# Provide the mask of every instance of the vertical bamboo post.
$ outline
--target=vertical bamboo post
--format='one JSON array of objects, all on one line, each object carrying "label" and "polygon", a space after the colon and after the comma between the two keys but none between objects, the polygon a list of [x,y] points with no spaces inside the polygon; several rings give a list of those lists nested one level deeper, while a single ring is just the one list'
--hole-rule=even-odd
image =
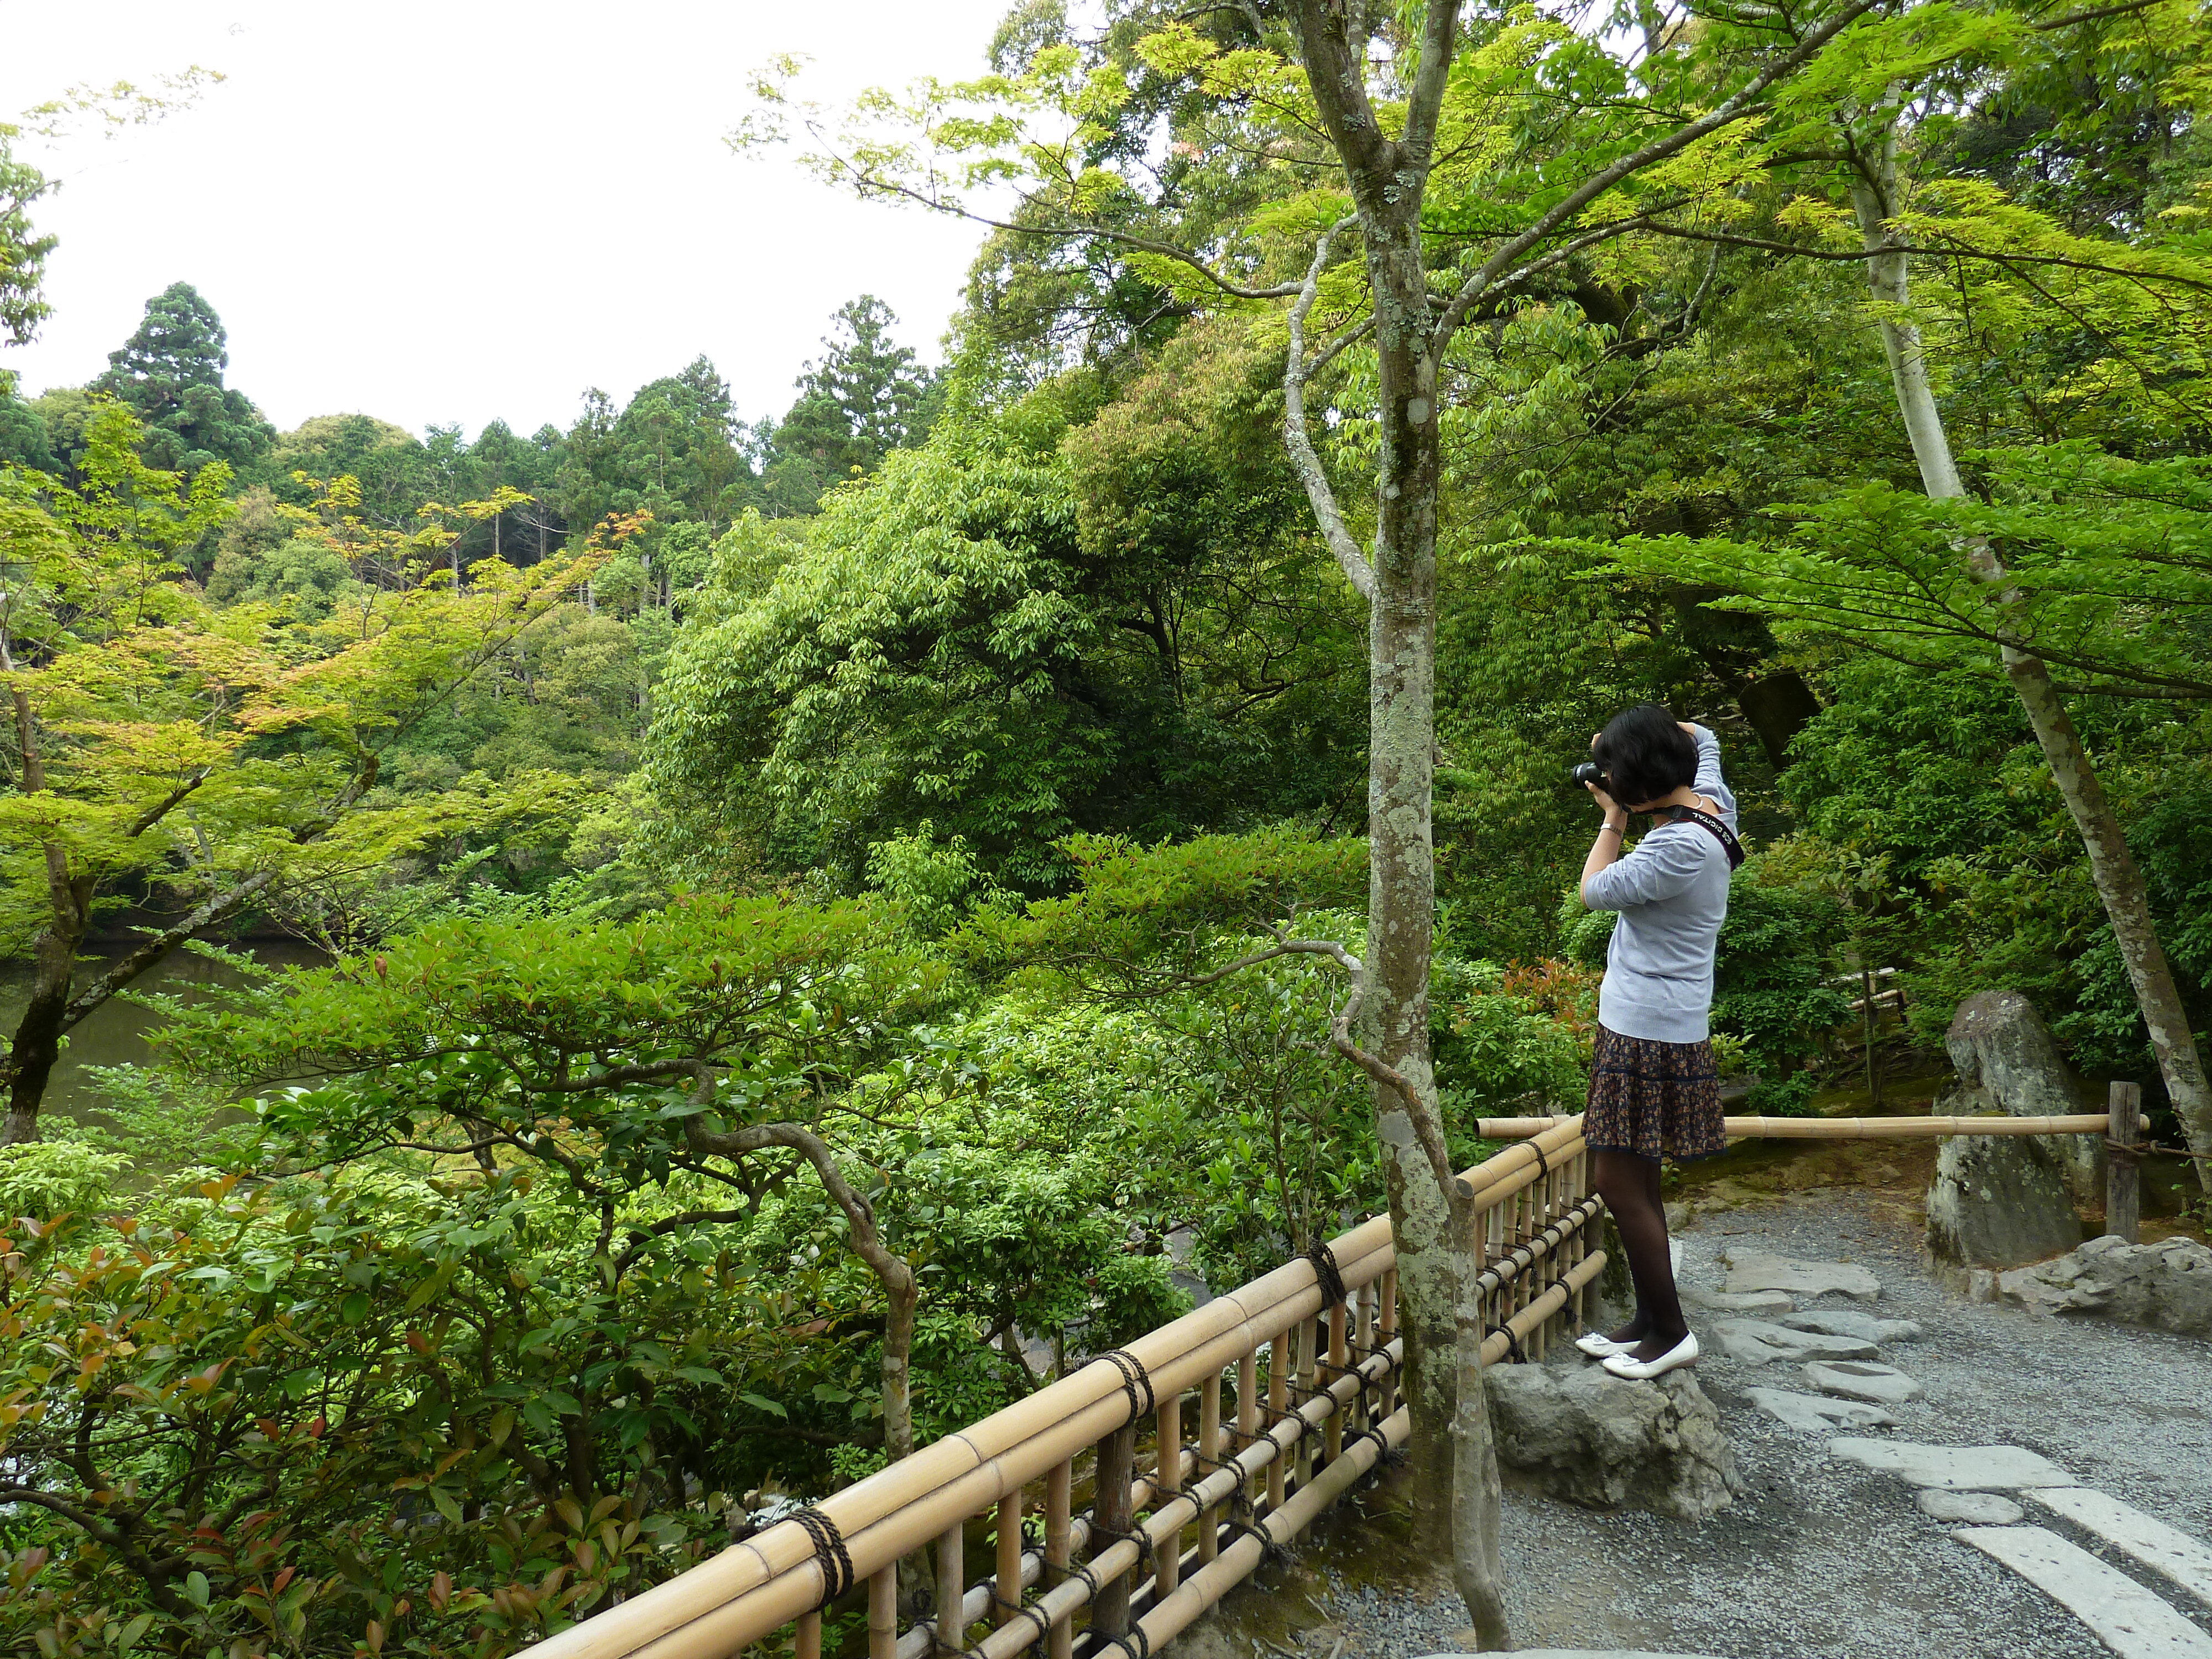
[{"label": "vertical bamboo post", "polygon": [[[1577,1206],[1587,1198],[1587,1152],[1577,1154],[1571,1164],[1569,1184],[1571,1201]],[[1574,1234],[1570,1255],[1570,1266],[1578,1266],[1587,1256],[1589,1231],[1593,1223],[1587,1222]],[[1581,1329],[1585,1317],[1585,1286],[1578,1285],[1571,1295],[1576,1329]]]},{"label": "vertical bamboo post", "polygon": [[[1295,1374],[1301,1395],[1301,1403],[1313,1395],[1319,1373],[1317,1365],[1320,1322],[1318,1316],[1302,1322],[1297,1328],[1297,1343]],[[1301,1436],[1295,1467],[1298,1486],[1302,1488],[1312,1480],[1316,1468],[1316,1444],[1311,1436]]]},{"label": "vertical bamboo post", "polygon": [[[1238,1360],[1237,1378],[1237,1430],[1240,1439],[1239,1450],[1256,1435],[1258,1425],[1257,1349],[1246,1353]],[[1252,1480],[1245,1482],[1248,1499],[1252,1494]]]},{"label": "vertical bamboo post", "polygon": [[940,1536],[938,1547],[936,1597],[937,1650],[957,1653],[963,1650],[965,1626],[963,1607],[965,1590],[963,1552],[965,1522],[957,1521]]},{"label": "vertical bamboo post", "polygon": [[[1270,1425],[1280,1419],[1287,1402],[1287,1384],[1291,1364],[1291,1334],[1287,1329],[1273,1339],[1270,1348],[1267,1403]],[[1280,1507],[1285,1498],[1285,1459],[1279,1456],[1267,1465],[1266,1472],[1266,1498],[1271,1510]]]},{"label": "vertical bamboo post", "polygon": [[[1064,1577],[1070,1565],[1072,1462],[1063,1462],[1048,1472],[1046,1486],[1044,1563],[1048,1571],[1040,1578],[1048,1590],[1058,1577]],[[1048,1647],[1048,1659],[1072,1659],[1073,1635],[1069,1616],[1064,1614],[1051,1626]]]},{"label": "vertical bamboo post", "polygon": [[[1330,1382],[1345,1368],[1346,1358],[1346,1308],[1340,1303],[1328,1310],[1328,1362],[1333,1369]],[[1345,1409],[1340,1409],[1327,1419],[1324,1433],[1324,1459],[1333,1463],[1341,1453]]]},{"label": "vertical bamboo post", "polygon": [[868,1583],[868,1659],[896,1659],[897,1643],[897,1565],[894,1561],[871,1575]]},{"label": "vertical bamboo post", "polygon": [[1023,1546],[1022,1523],[1023,1498],[1019,1488],[1002,1497],[998,1506],[994,1596],[995,1612],[994,1626],[1002,1626],[1018,1616],[1016,1610],[1023,1600],[1021,1579]]},{"label": "vertical bamboo post", "polygon": [[[1372,1280],[1358,1292],[1355,1341],[1364,1365],[1375,1345],[1373,1331],[1377,1288]],[[1358,1415],[1356,1421],[1358,1428],[1363,1431],[1373,1425],[1374,1419],[1368,1407],[1368,1395],[1364,1388],[1356,1398]]]},{"label": "vertical bamboo post", "polygon": [[[1221,1461],[1221,1376],[1218,1370],[1203,1379],[1200,1387],[1200,1408],[1198,1449],[1200,1456],[1209,1462]],[[1202,1565],[1212,1563],[1218,1552],[1218,1506],[1200,1515],[1196,1559]]]},{"label": "vertical bamboo post", "polygon": [[[1387,1347],[1397,1335],[1397,1283],[1395,1268],[1384,1271],[1380,1279],[1377,1346]],[[1386,1419],[1395,1412],[1395,1376],[1394,1372],[1385,1376],[1379,1390],[1378,1414]]]},{"label": "vertical bamboo post", "polygon": [[803,1614],[798,1622],[794,1654],[795,1659],[823,1659],[823,1620],[819,1609]]},{"label": "vertical bamboo post", "polygon": [[[1133,1531],[1134,1455],[1137,1425],[1133,1419],[1099,1442],[1096,1466],[1096,1492],[1092,1509],[1091,1560],[1119,1536]],[[1092,1604],[1091,1631],[1099,1634],[1115,1637],[1127,1633],[1133,1568],[1102,1583]]]},{"label": "vertical bamboo post", "polygon": [[[1153,1502],[1157,1507],[1184,1486],[1181,1393],[1176,1390],[1159,1399],[1157,1409],[1158,1470]],[[1172,1592],[1180,1582],[1181,1528],[1162,1541],[1157,1554],[1155,1604]]]},{"label": "vertical bamboo post", "polygon": [[2140,1242],[2140,1173],[2135,1148],[2141,1140],[2141,1086],[2133,1082],[2113,1082],[2110,1087],[2107,1170],[2106,1232],[2132,1244]]}]

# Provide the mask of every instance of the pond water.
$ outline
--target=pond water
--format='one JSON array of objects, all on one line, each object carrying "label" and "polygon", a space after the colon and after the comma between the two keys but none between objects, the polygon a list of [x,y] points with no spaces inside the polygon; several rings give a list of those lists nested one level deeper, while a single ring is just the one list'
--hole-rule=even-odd
[{"label": "pond water", "polygon": [[[99,1097],[86,1074],[88,1068],[153,1062],[158,1056],[147,1035],[160,1019],[157,1012],[117,996],[98,1009],[75,1029],[55,1070],[45,1099],[43,1113],[76,1119],[99,1108]],[[173,990],[192,985],[236,986],[244,977],[228,964],[180,949],[137,979],[133,991]],[[0,963],[0,1031],[11,1033],[27,1006],[32,982],[32,966],[27,961]],[[327,959],[321,951],[300,942],[274,938],[234,947],[271,966],[319,964]],[[106,957],[90,952],[80,962],[78,985],[86,984],[122,956],[121,943]]]}]

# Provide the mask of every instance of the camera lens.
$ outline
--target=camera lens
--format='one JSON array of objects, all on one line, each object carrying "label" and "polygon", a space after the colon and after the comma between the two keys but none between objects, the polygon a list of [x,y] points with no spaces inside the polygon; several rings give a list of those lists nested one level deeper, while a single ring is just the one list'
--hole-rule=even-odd
[{"label": "camera lens", "polygon": [[1569,774],[1571,781],[1578,787],[1595,785],[1602,787],[1606,777],[1601,768],[1593,761],[1583,761],[1572,767]]}]

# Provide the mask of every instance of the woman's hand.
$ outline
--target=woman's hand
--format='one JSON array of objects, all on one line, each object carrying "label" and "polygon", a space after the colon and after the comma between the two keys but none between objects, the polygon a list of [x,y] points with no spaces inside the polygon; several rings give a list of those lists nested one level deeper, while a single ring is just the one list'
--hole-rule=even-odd
[{"label": "woman's hand", "polygon": [[1607,826],[1618,830],[1626,830],[1629,815],[1602,789],[1594,783],[1586,783],[1584,787],[1600,806]]}]

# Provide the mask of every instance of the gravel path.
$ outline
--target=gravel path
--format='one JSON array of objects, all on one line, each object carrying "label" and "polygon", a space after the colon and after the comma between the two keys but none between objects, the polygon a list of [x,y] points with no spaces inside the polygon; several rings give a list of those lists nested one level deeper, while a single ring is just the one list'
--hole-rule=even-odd
[{"label": "gravel path", "polygon": [[[1638,1512],[1598,1514],[1523,1494],[1507,1495],[1504,1540],[1513,1632],[1524,1647],[1620,1647],[1753,1659],[2110,1659],[2087,1629],[2009,1571],[1950,1538],[1899,1480],[1826,1459],[1824,1437],[1792,1431],[1750,1405],[1750,1387],[1807,1388],[1795,1364],[1750,1365],[1709,1351],[1698,1376],[1722,1412],[1751,1493],[1703,1526]],[[1869,1266],[1884,1286],[1872,1313],[1919,1321],[1923,1337],[1884,1349],[1884,1358],[1923,1382],[1928,1399],[1894,1408],[1900,1425],[1875,1434],[1946,1444],[2015,1444],[2044,1454],[2094,1486],[2201,1538],[2212,1537],[2212,1345],[2093,1322],[2057,1322],[2007,1308],[1976,1305],[1940,1286],[1918,1264],[1917,1237],[1853,1194],[1797,1195],[1784,1206],[1709,1212],[1683,1228],[1685,1284],[1717,1287],[1717,1253],[1730,1246]],[[1460,1650],[1465,1610],[1435,1578],[1412,1578],[1372,1541],[1373,1520],[1348,1508],[1299,1552],[1304,1562],[1236,1595],[1191,1645],[1192,1659],[1328,1652],[1343,1638],[1343,1659],[1398,1659]],[[2100,1552],[2121,1570],[2155,1584],[2114,1553]],[[2066,1533],[2066,1523],[2031,1511],[2028,1519]],[[1379,1493],[1357,1506],[1372,1512],[1389,1501]]]}]

